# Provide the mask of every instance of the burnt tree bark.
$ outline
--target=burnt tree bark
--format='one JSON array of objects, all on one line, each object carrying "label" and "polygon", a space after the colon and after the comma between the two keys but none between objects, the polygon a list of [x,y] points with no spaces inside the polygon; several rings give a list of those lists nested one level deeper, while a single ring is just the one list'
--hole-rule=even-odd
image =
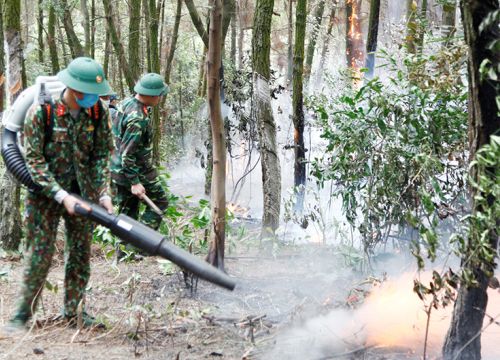
[{"label": "burnt tree bark", "polygon": [[[483,145],[490,143],[491,135],[500,133],[500,119],[496,100],[498,96],[498,81],[485,79],[479,70],[484,61],[490,61],[493,69],[497,69],[500,62],[500,53],[490,50],[490,44],[499,39],[498,18],[481,32],[479,28],[486,16],[499,9],[499,4],[497,0],[460,0],[466,42],[468,46],[469,108],[469,145],[471,160]],[[459,289],[451,323],[443,349],[443,360],[457,359],[464,360],[481,359],[481,330],[488,300],[487,291],[489,276],[477,265],[471,265],[467,263],[464,255],[462,262],[475,276],[478,286],[462,285]],[[498,227],[490,230],[489,236],[492,248],[496,251],[498,244]],[[489,203],[500,200],[494,198],[494,194],[480,194],[487,198]],[[477,207],[473,195],[473,212],[482,210]],[[487,263],[484,268],[495,268],[495,263]],[[469,248],[474,246],[473,239],[469,237]],[[472,173],[473,178],[477,179],[478,174]]]},{"label": "burnt tree bark", "polygon": [[367,69],[366,76],[367,80],[373,78],[374,73],[375,61],[375,53],[377,48],[378,34],[379,25],[380,5],[380,0],[371,0],[369,21],[367,42],[366,51],[366,63],[365,65]]},{"label": "burnt tree bark", "polygon": [[347,66],[351,69],[355,84],[357,81],[358,83],[361,76],[359,70],[364,59],[364,49],[361,25],[361,0],[346,0],[346,46]]},{"label": "burnt tree bark", "polygon": [[271,43],[270,39],[272,16],[274,4],[274,0],[257,0],[254,18],[252,46],[253,81],[254,115],[257,126],[260,146],[263,190],[263,203],[264,207],[261,233],[261,237],[267,237],[272,236],[279,225],[281,197],[281,175],[276,138],[276,128],[271,103],[271,95],[269,83],[270,79],[270,55]]},{"label": "burnt tree bark", "polygon": [[[20,16],[21,4],[20,0],[9,0],[4,3],[3,24],[4,26],[5,46],[7,53],[7,66],[9,97],[9,102],[12,104],[23,89],[22,74],[22,69],[23,53],[21,35],[21,18]],[[1,206],[0,211],[0,246],[5,249],[12,250],[18,250],[21,240],[20,192],[20,187],[9,172],[5,171],[0,188],[0,202]]]},{"label": "burnt tree bark", "polygon": [[211,10],[210,19],[209,41],[207,61],[207,74],[208,92],[207,96],[211,123],[213,151],[213,169],[211,195],[211,199],[212,227],[210,245],[207,257],[207,262],[224,271],[225,225],[226,202],[225,185],[226,151],[225,140],[225,131],[221,111],[220,84],[220,78],[223,23],[222,4],[222,0],[210,0],[209,5]]},{"label": "burnt tree bark", "polygon": [[297,201],[295,205],[295,210],[302,213],[304,197],[304,188],[306,181],[305,146],[304,143],[304,120],[303,97],[303,82],[305,37],[307,10],[306,7],[307,0],[297,0],[296,15],[295,41],[294,45],[293,72],[293,88],[292,103],[293,113],[294,135],[294,151],[295,155],[294,172],[294,186],[297,187]]}]

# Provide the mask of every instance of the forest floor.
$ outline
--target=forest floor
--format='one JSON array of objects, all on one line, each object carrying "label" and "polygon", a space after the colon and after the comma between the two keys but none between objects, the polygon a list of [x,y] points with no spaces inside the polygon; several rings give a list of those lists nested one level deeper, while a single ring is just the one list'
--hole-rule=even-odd
[{"label": "forest floor", "polygon": [[[239,282],[233,293],[199,280],[195,291],[188,290],[180,273],[164,275],[164,266],[158,258],[148,257],[139,262],[113,264],[113,260],[108,260],[99,246],[93,246],[92,271],[86,298],[86,310],[107,325],[107,330],[74,329],[62,322],[52,320],[60,313],[64,275],[63,242],[58,242],[59,250],[48,278],[48,286],[44,290],[40,308],[27,332],[8,338],[0,338],[0,359],[125,359],[132,358],[157,359],[374,359],[417,359],[409,348],[366,346],[361,338],[354,342],[336,338],[336,334],[316,334],[308,330],[302,335],[286,332],[295,327],[307,329],[307,320],[327,314],[333,309],[351,309],[361,302],[375,280],[363,281],[363,277],[344,266],[340,257],[334,248],[317,245],[284,246],[273,256],[256,248],[229,254],[225,263],[227,272]],[[5,256],[0,261],[0,326],[5,325],[14,311],[22,273],[23,265],[21,259]]]}]

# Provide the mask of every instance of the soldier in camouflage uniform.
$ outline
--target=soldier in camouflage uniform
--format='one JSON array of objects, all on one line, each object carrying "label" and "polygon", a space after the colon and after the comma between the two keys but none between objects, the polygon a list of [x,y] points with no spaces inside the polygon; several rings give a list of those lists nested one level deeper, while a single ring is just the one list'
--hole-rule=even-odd
[{"label": "soldier in camouflage uniform", "polygon": [[[90,275],[90,244],[94,226],[83,217],[73,216],[75,204],[87,207],[75,194],[92,201],[98,202],[111,213],[113,209],[109,192],[109,160],[112,149],[111,124],[107,107],[97,103],[99,94],[109,90],[102,67],[92,59],[82,57],[72,61],[67,68],[58,74],[59,79],[67,86],[62,93],[60,99],[55,100],[52,109],[45,105],[33,105],[26,116],[24,127],[24,140],[27,167],[34,181],[42,187],[41,193],[28,193],[26,201],[26,218],[27,260],[20,302],[11,324],[20,327],[26,323],[36,309],[38,299],[44,286],[54,252],[59,219],[63,216],[66,226],[64,298],[63,316],[69,320],[74,320]],[[83,312],[83,325],[91,326],[94,319]],[[47,138],[48,115],[52,126],[50,138]]]},{"label": "soldier in camouflage uniform", "polygon": [[[134,87],[135,95],[124,100],[118,104],[117,113],[113,120],[113,134],[115,142],[115,149],[112,159],[111,176],[115,194],[115,200],[119,207],[119,211],[138,220],[139,214],[139,201],[145,193],[162,211],[168,207],[167,195],[161,184],[159,177],[152,160],[152,122],[150,117],[151,107],[158,105],[161,97],[167,93],[168,87],[161,76],[155,73],[150,73],[143,76]],[[148,207],[142,215],[140,220],[148,226],[154,229],[158,229],[161,222],[161,217]]]}]

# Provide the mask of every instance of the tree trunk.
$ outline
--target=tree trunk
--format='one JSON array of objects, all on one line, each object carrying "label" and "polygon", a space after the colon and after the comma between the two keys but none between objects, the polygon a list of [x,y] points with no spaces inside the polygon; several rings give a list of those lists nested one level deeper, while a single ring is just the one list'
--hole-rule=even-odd
[{"label": "tree trunk", "polygon": [[235,4],[235,0],[223,0],[223,20],[222,47],[224,48],[225,41],[229,28],[232,17],[233,17],[236,5]]},{"label": "tree trunk", "polygon": [[307,48],[306,57],[306,61],[304,69],[305,83],[307,83],[309,79],[311,72],[312,68],[313,60],[318,34],[321,27],[325,5],[325,0],[320,0],[316,7],[314,14],[314,22],[310,37],[309,43]]},{"label": "tree trunk", "polygon": [[291,84],[293,75],[293,0],[288,0],[288,36],[288,56],[287,75],[287,79],[289,84]]},{"label": "tree trunk", "polygon": [[133,89],[135,85],[135,80],[131,73],[124,49],[119,37],[112,13],[111,0],[103,0],[104,10],[108,28],[112,44],[115,51],[121,68],[124,74],[125,79],[130,92],[133,93]]},{"label": "tree trunk", "polygon": [[61,45],[61,47],[63,55],[63,67],[66,67],[68,63],[69,56],[66,48],[66,44],[65,39],[60,22],[59,18],[56,18],[56,25],[58,32],[59,42]]},{"label": "tree trunk", "polygon": [[230,58],[231,62],[235,67],[236,65],[236,56],[237,48],[236,50],[237,26],[237,12],[236,3],[235,5],[235,9],[233,9],[233,13],[231,19],[231,41]]},{"label": "tree trunk", "polygon": [[456,30],[455,26],[455,22],[456,4],[454,3],[448,3],[443,5],[442,22],[442,26],[443,36],[445,40],[443,45],[447,46],[454,35]]},{"label": "tree trunk", "polygon": [[263,213],[261,237],[267,237],[272,236],[279,225],[281,197],[281,174],[276,139],[276,126],[271,105],[271,95],[269,83],[270,79],[270,42],[271,26],[274,4],[274,0],[257,0],[254,17],[252,47],[253,81],[253,87],[255,119],[258,131],[261,159],[263,190]]},{"label": "tree trunk", "polygon": [[[4,32],[8,63],[7,64],[9,96],[9,101],[11,105],[23,89],[22,76],[22,59],[21,22],[20,14],[21,6],[20,0],[9,0],[4,3]],[[0,189],[0,201],[1,205],[0,212],[0,246],[9,250],[18,250],[21,240],[20,193],[20,188],[10,173],[6,171],[3,177]]]},{"label": "tree trunk", "polygon": [[239,26],[238,41],[238,64],[237,66],[238,70],[242,70],[243,68],[244,54],[244,17],[241,9],[240,2],[239,0],[237,3],[238,22]]},{"label": "tree trunk", "polygon": [[352,73],[354,84],[356,86],[360,83],[361,75],[360,69],[364,59],[364,51],[363,38],[361,28],[361,0],[346,0],[346,45],[347,65]]},{"label": "tree trunk", "polygon": [[173,29],[172,34],[172,40],[170,45],[170,49],[168,54],[164,77],[167,84],[170,84],[170,77],[172,68],[172,64],[174,56],[175,51],[177,46],[178,33],[181,16],[182,6],[182,0],[177,0],[177,4],[175,20]]},{"label": "tree trunk", "polygon": [[[0,113],[3,113],[5,107],[4,103],[5,99],[5,82],[6,76],[5,55],[5,51],[4,46],[0,46]],[[3,1],[0,1],[0,43],[4,45],[4,31],[3,26],[4,10]],[[0,204],[1,209],[1,202]],[[0,200],[1,201],[1,197]]]},{"label": "tree trunk", "polygon": [[55,74],[59,73],[60,67],[59,63],[58,52],[56,42],[56,35],[55,31],[56,21],[56,16],[55,11],[53,5],[50,5],[49,12],[47,35],[47,42],[49,47],[49,51],[51,60],[52,73]]},{"label": "tree trunk", "polygon": [[84,52],[85,56],[90,56],[91,52],[90,49],[91,45],[90,32],[90,18],[87,4],[87,0],[80,0],[81,9],[83,26],[84,30],[84,35],[85,39],[84,44]]},{"label": "tree trunk", "polygon": [[293,90],[292,103],[293,113],[294,135],[294,151],[295,155],[294,170],[294,186],[298,188],[297,202],[295,208],[298,212],[302,212],[304,196],[304,188],[306,181],[305,156],[304,135],[303,84],[304,50],[307,11],[306,6],[306,0],[297,0],[295,36],[293,65],[294,63],[293,78]]},{"label": "tree trunk", "polygon": [[380,0],[371,0],[369,21],[367,42],[366,53],[366,65],[367,71],[365,75],[367,79],[372,79],[374,74],[375,60],[375,55],[377,47],[378,35],[379,24],[380,4]]},{"label": "tree trunk", "polygon": [[418,29],[417,43],[417,47],[421,53],[423,50],[424,40],[427,24],[427,17],[428,1],[426,0],[422,0],[421,8],[420,11],[420,15],[418,21],[417,29]]},{"label": "tree trunk", "polygon": [[[320,63],[319,69],[324,69],[326,57],[327,54],[330,41],[331,35],[335,21],[335,15],[337,7],[337,2],[335,2],[332,6],[331,12],[330,14],[328,28],[325,37],[321,54]],[[319,80],[323,72],[324,71],[319,71],[318,70],[317,75],[318,80]]]},{"label": "tree trunk", "polygon": [[185,3],[191,18],[194,26],[202,40],[206,48],[207,46],[208,49],[208,35],[202,20],[201,19],[199,15],[193,0],[185,0]]},{"label": "tree trunk", "polygon": [[67,0],[61,0],[60,4],[64,7],[64,11],[62,12],[61,19],[67,36],[70,49],[73,58],[84,56],[84,50],[74,30],[75,28],[72,21],[71,12]]},{"label": "tree trunk", "polygon": [[106,30],[105,37],[105,44],[103,66],[104,73],[106,78],[109,79],[109,66],[112,47],[111,42],[111,38],[108,24],[106,22],[105,27],[105,32]]},{"label": "tree trunk", "polygon": [[[498,18],[480,33],[479,28],[483,20],[494,11],[499,9],[499,4],[497,0],[461,0],[461,8],[465,37],[469,49],[468,60],[469,92],[469,146],[471,160],[475,157],[476,152],[484,145],[490,143],[491,135],[500,133],[500,119],[496,100],[498,96],[497,88],[498,82],[483,80],[480,69],[485,61],[490,61],[494,70],[500,63],[500,53],[490,51],[490,44],[494,41],[498,41]],[[487,292],[489,277],[478,265],[473,266],[468,264],[464,265],[475,274],[478,285],[474,287],[464,285],[459,288],[451,323],[443,349],[443,360],[449,360],[453,359],[468,360],[481,359],[481,338],[480,334],[488,299]],[[491,246],[495,251],[498,245],[498,227],[490,231]],[[499,200],[494,198],[494,194],[480,194],[492,203]],[[473,196],[473,212],[482,210],[476,204],[475,196]],[[469,237],[469,247],[474,247],[473,239]],[[494,263],[482,265],[486,268],[494,267]],[[472,176],[476,182],[478,174],[473,173]],[[494,176],[495,168],[491,172]]]},{"label": "tree trunk", "polygon": [[417,34],[417,25],[416,18],[417,8],[417,4],[415,0],[407,0],[407,26],[406,45],[409,53],[415,54],[416,50],[416,45],[415,45]]},{"label": "tree trunk", "polygon": [[[158,48],[159,10],[157,7],[156,0],[149,0],[149,21],[145,21],[149,26],[150,52],[149,52],[151,67],[151,72],[159,74],[160,72],[160,60]],[[159,112],[159,107],[155,106],[153,109],[151,118],[153,123],[153,137],[152,141],[153,149],[153,160],[155,164],[160,165],[160,150],[161,128]]]},{"label": "tree trunk", "polygon": [[44,61],[44,53],[43,32],[43,18],[44,20],[43,11],[43,0],[38,0],[38,15],[37,20],[38,50],[38,60],[41,65]]},{"label": "tree trunk", "polygon": [[91,9],[90,30],[90,54],[91,58],[95,58],[95,34],[96,28],[95,24],[96,18],[96,13],[95,0],[91,0]]},{"label": "tree trunk", "polygon": [[213,146],[213,171],[211,197],[212,215],[212,227],[210,246],[207,257],[207,261],[218,268],[224,270],[225,225],[226,202],[225,185],[226,148],[225,143],[225,131],[221,111],[220,86],[221,53],[222,43],[222,0],[210,0],[209,4],[211,11],[209,41],[207,63],[208,101],[211,123]]}]

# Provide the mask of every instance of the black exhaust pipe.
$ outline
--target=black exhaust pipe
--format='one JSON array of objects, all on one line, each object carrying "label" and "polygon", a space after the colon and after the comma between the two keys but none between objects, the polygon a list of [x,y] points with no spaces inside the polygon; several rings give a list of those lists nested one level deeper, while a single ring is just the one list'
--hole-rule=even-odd
[{"label": "black exhaust pipe", "polygon": [[192,254],[176,246],[168,241],[167,237],[159,233],[137,221],[125,215],[121,214],[117,215],[108,213],[104,208],[87,202],[91,210],[88,210],[77,204],[75,207],[75,212],[110,229],[112,233],[124,241],[153,255],[157,255],[169,260],[181,267],[186,269],[198,277],[225,288],[232,291],[236,285],[235,280],[220,270],[203,261]]},{"label": "black exhaust pipe", "polygon": [[40,186],[34,182],[26,166],[25,161],[21,153],[17,143],[17,133],[4,128],[2,134],[2,146],[1,153],[7,168],[12,175],[32,192],[37,192],[41,190]]}]

